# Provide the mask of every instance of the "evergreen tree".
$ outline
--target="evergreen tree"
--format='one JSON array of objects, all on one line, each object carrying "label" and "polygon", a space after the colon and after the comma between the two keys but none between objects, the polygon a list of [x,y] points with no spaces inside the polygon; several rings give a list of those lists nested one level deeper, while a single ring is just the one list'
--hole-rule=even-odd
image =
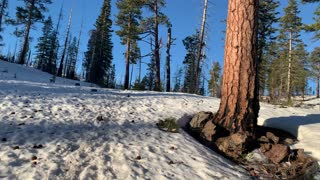
[{"label": "evergreen tree", "polygon": [[[1,33],[3,29],[2,24],[3,22],[3,18],[8,16],[7,7],[8,9],[8,0],[1,0],[0,5],[0,31]],[[0,40],[2,40],[2,36],[0,33]],[[0,45],[2,45],[1,43]]]},{"label": "evergreen tree", "polygon": [[300,12],[298,8],[298,5],[296,0],[289,0],[288,7],[284,8],[284,12],[285,12],[284,16],[280,18],[280,33],[278,39],[279,41],[279,45],[281,53],[280,58],[282,58],[285,63],[287,67],[286,73],[287,71],[286,86],[285,85],[286,89],[287,100],[289,104],[291,100],[292,90],[292,81],[294,77],[292,77],[292,72],[294,72],[293,66],[292,65],[296,59],[293,59],[294,50],[297,45],[297,44],[301,43],[300,34],[302,28],[302,24],[301,19],[298,15]]},{"label": "evergreen tree", "polygon": [[174,87],[173,92],[181,92],[181,90],[182,86],[181,88],[182,82],[183,70],[182,68],[178,68],[176,74],[175,72],[174,83]]},{"label": "evergreen tree", "polygon": [[152,44],[154,45],[153,54],[155,62],[155,91],[161,91],[161,87],[160,68],[161,67],[160,62],[160,46],[159,29],[159,25],[163,24],[168,26],[170,25],[168,17],[163,13],[162,14],[161,9],[165,7],[166,3],[165,0],[143,0],[145,1],[145,5],[147,8],[153,15],[152,17],[145,18],[142,22],[144,32],[149,33],[153,36],[154,43]]},{"label": "evergreen tree", "polygon": [[107,83],[106,86],[108,88],[112,88],[114,89],[116,85],[116,71],[114,63],[111,69],[110,67],[108,74],[106,82]]},{"label": "evergreen tree", "polygon": [[113,46],[111,40],[112,34],[111,25],[112,27],[112,22],[110,18],[111,12],[111,5],[110,0],[105,0],[102,7],[101,12],[96,22],[94,31],[92,31],[88,46],[88,50],[86,53],[86,62],[88,67],[89,67],[87,71],[88,75],[88,81],[103,86],[107,85],[105,81],[108,74],[108,72],[112,65],[112,58],[113,60],[112,51]]},{"label": "evergreen tree", "polygon": [[314,49],[310,55],[311,72],[311,73],[314,78],[316,82],[316,92],[317,98],[320,98],[320,47],[318,47]]},{"label": "evergreen tree", "polygon": [[87,51],[85,53],[85,58],[83,62],[83,68],[85,72],[85,79],[88,83],[90,81],[90,77],[91,63],[93,59],[95,56],[95,54],[97,34],[96,30],[91,30],[90,33],[90,37],[88,41],[87,47]]},{"label": "evergreen tree", "polygon": [[38,43],[36,47],[37,49],[37,54],[36,59],[37,63],[36,68],[42,70],[42,71],[46,71],[48,66],[48,55],[50,44],[50,34],[52,31],[52,21],[51,17],[47,17],[49,18],[44,21],[44,25],[42,29],[42,38],[41,36],[38,40]]},{"label": "evergreen tree", "polygon": [[126,57],[125,78],[124,83],[124,89],[129,89],[129,87],[130,63],[134,63],[136,60],[136,55],[138,51],[140,51],[138,47],[137,42],[141,38],[138,36],[142,33],[142,29],[140,27],[140,22],[142,18],[142,13],[141,9],[143,5],[144,1],[142,0],[118,0],[116,4],[119,10],[117,17],[116,23],[120,28],[120,30],[116,31],[117,35],[120,36],[121,40],[121,44],[126,45],[127,47],[125,55]]},{"label": "evergreen tree", "polygon": [[279,7],[279,3],[278,1],[270,0],[260,0],[259,2],[258,25],[258,37],[257,60],[258,74],[259,82],[259,95],[263,95],[266,87],[268,70],[269,65],[268,58],[266,55],[268,50],[270,47],[275,38],[275,34],[276,30],[273,25],[279,20],[276,15],[280,14],[275,10]]},{"label": "evergreen tree", "polygon": [[212,66],[212,70],[210,72],[210,78],[208,86],[209,86],[209,91],[211,96],[214,97],[220,97],[221,93],[220,91],[221,87],[220,85],[221,73],[221,67],[219,63],[220,62],[214,62]]},{"label": "evergreen tree", "polygon": [[[196,33],[190,36],[186,37],[183,41],[183,43],[187,51],[187,53],[183,62],[183,63],[185,66],[185,73],[184,86],[183,91],[189,93],[196,93],[196,90],[198,90],[194,87],[196,79],[196,57],[198,52],[199,38],[199,32],[197,31]],[[199,79],[198,82],[200,81]]]},{"label": "evergreen tree", "polygon": [[67,62],[66,67],[66,78],[71,79],[75,79],[76,75],[76,71],[77,55],[77,39],[75,36],[72,41],[68,47],[68,52],[66,62]]},{"label": "evergreen tree", "polygon": [[16,8],[16,20],[11,20],[12,23],[16,25],[23,24],[25,24],[24,40],[23,42],[22,49],[21,49],[18,61],[19,64],[25,64],[28,50],[29,42],[29,37],[31,26],[35,23],[41,21],[43,18],[43,13],[47,10],[46,5],[52,3],[51,0],[23,0],[24,4],[24,6],[23,7],[19,6]]}]

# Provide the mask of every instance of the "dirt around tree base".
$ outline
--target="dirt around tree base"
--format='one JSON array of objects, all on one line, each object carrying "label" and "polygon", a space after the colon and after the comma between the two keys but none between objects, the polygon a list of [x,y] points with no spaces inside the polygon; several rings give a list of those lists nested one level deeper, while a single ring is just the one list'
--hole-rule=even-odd
[{"label": "dirt around tree base", "polygon": [[250,175],[258,179],[311,179],[319,170],[318,162],[313,158],[305,154],[304,149],[290,149],[290,145],[294,145],[297,141],[296,137],[285,131],[273,128],[261,126],[258,126],[254,137],[247,136],[247,133],[240,133],[230,134],[223,128],[213,123],[213,114],[210,112],[200,112],[195,115],[185,128],[185,130],[199,141],[225,157],[244,167],[248,171]]}]

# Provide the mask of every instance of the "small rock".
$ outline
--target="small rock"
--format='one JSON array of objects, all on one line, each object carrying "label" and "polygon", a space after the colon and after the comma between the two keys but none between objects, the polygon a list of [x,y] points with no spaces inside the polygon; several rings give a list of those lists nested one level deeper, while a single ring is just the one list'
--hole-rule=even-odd
[{"label": "small rock", "polygon": [[248,136],[244,133],[234,133],[229,136],[220,138],[219,137],[215,143],[220,151],[227,155],[228,156],[233,158],[236,159],[240,158],[244,152],[245,152],[247,147],[245,147],[249,144],[248,142],[250,141],[250,137]]},{"label": "small rock", "polygon": [[140,155],[135,158],[137,160],[141,160],[142,159]]},{"label": "small rock", "polygon": [[269,140],[266,136],[262,136],[257,140],[263,143],[269,143]]},{"label": "small rock", "polygon": [[171,159],[168,163],[170,165],[175,164]]},{"label": "small rock", "polygon": [[135,123],[134,119],[133,121],[132,119],[131,123]]},{"label": "small rock", "polygon": [[95,89],[91,89],[91,92],[97,92],[99,90]]},{"label": "small rock", "polygon": [[8,140],[6,138],[2,138],[1,140],[2,142],[6,142]]},{"label": "small rock", "polygon": [[37,160],[38,159],[37,156],[33,155],[31,159],[33,161]]},{"label": "small rock", "polygon": [[173,146],[169,148],[171,149],[169,150],[173,150],[177,149]]},{"label": "small rock", "polygon": [[18,146],[13,146],[12,149],[15,150],[20,149],[20,147]]},{"label": "small rock", "polygon": [[287,138],[284,140],[284,144],[289,145],[293,145],[295,143],[293,139],[289,138]]},{"label": "small rock", "polygon": [[33,160],[32,165],[36,166],[34,165],[37,165],[37,161],[34,161]]},{"label": "small rock", "polygon": [[75,83],[75,86],[80,86],[80,83]]},{"label": "small rock", "polygon": [[190,128],[194,131],[201,132],[204,127],[208,121],[212,119],[213,118],[213,114],[210,112],[202,112],[204,111],[197,113],[192,119],[189,123]]},{"label": "small rock", "polygon": [[277,164],[279,163],[286,158],[289,154],[289,152],[290,148],[286,145],[278,144],[274,144],[276,145],[272,145],[271,149],[268,151],[264,153],[267,158],[274,163]]},{"label": "small rock", "polygon": [[15,113],[16,112],[11,112],[11,115],[14,115]]},{"label": "small rock", "polygon": [[43,148],[43,145],[41,144],[38,145],[34,144],[33,147],[35,149],[39,149]]},{"label": "small rock", "polygon": [[204,126],[204,127],[201,132],[201,135],[208,141],[212,141],[213,137],[213,134],[214,136],[216,132],[215,130],[216,126],[212,121],[208,121]]},{"label": "small rock", "polygon": [[100,115],[95,119],[98,121],[103,121],[104,119],[102,115]]},{"label": "small rock", "polygon": [[272,146],[270,143],[266,143],[268,144],[262,144],[260,148],[260,150],[263,154],[264,153],[270,150]]},{"label": "small rock", "polygon": [[18,126],[26,125],[25,124],[25,123],[19,123]]},{"label": "small rock", "polygon": [[279,140],[279,137],[275,136],[273,133],[269,132],[267,132],[266,135],[266,137],[274,142],[274,144],[278,144]]}]

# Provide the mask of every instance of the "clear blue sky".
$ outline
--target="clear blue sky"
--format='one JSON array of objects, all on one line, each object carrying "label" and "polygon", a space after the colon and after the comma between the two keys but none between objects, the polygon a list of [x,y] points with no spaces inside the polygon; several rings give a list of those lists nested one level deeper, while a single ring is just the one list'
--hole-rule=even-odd
[{"label": "clear blue sky", "polygon": [[[173,77],[177,67],[182,66],[182,62],[186,53],[182,41],[185,37],[194,33],[196,29],[200,27],[202,14],[203,0],[167,0],[167,6],[163,10],[173,24],[173,37],[176,38],[175,44],[172,48],[172,77]],[[53,0],[53,4],[49,5],[49,12],[46,14],[52,16],[55,24],[57,19],[61,5],[63,5],[63,22],[60,28],[60,45],[64,42],[65,35],[69,11],[73,3],[74,12],[72,26],[72,35],[78,36],[82,18],[84,21],[83,33],[81,39],[81,44],[79,58],[80,62],[78,65],[80,68],[83,54],[86,50],[89,32],[95,26],[93,26],[100,12],[103,0]],[[223,32],[225,28],[225,24],[220,21],[226,19],[227,9],[227,0],[217,1],[211,0],[208,12],[209,14],[208,20],[207,49],[206,51],[207,59],[205,68],[208,73],[212,61],[218,61],[223,65],[224,42],[223,40],[224,36]],[[113,48],[114,62],[116,64],[117,82],[123,81],[124,73],[124,57],[125,47],[121,45],[118,37],[114,32],[113,36],[114,50]],[[5,46],[1,51],[5,54],[9,51],[13,52],[16,39],[11,35],[14,28],[9,26],[5,26],[4,36]],[[317,4],[300,5],[301,14],[300,15],[305,23],[309,23],[313,22],[312,17]],[[33,57],[35,54],[34,46],[37,44],[37,39],[41,34],[41,30],[42,24],[39,23],[35,25],[36,29],[32,30],[31,35],[34,38],[31,45]],[[312,34],[304,33],[302,37],[304,42],[308,45],[308,51],[310,51],[315,47],[320,46],[319,42],[314,42],[311,40]],[[14,18],[16,6],[22,4],[20,0],[9,0],[9,6],[10,16]],[[145,43],[141,43],[142,54],[147,54],[149,51],[149,45]],[[117,13],[115,4],[116,0],[112,0],[112,19],[114,20]],[[166,29],[162,28],[161,34],[165,46],[166,41]],[[287,5],[288,0],[281,0],[281,6],[279,10],[282,14],[282,9]],[[162,62],[161,66],[164,67],[165,57],[165,50],[163,47],[161,55]],[[149,62],[149,58],[144,58],[144,62]],[[137,71],[137,67],[134,67],[134,75]],[[119,27],[113,26],[114,31]],[[143,68],[145,73],[145,65]],[[162,77],[164,73],[162,69]]]}]

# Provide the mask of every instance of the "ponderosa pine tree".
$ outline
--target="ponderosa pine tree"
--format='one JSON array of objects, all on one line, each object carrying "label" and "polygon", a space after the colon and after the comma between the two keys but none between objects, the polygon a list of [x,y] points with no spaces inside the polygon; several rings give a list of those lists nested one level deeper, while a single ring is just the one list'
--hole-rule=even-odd
[{"label": "ponderosa pine tree", "polygon": [[212,68],[210,72],[210,79],[208,84],[208,88],[211,96],[213,97],[217,97],[219,98],[221,94],[220,92],[221,90],[220,82],[221,76],[221,67],[219,63],[220,62],[215,62],[212,64]]},{"label": "ponderosa pine tree", "polygon": [[312,75],[315,79],[316,83],[316,97],[319,98],[320,98],[320,47],[317,47],[311,52],[310,57],[311,69]]},{"label": "ponderosa pine tree", "polygon": [[[257,120],[259,108],[258,90],[256,74],[256,61],[257,27],[257,17],[259,0],[229,0],[226,37],[225,48],[224,65],[221,100],[219,109],[213,121],[226,129],[231,133],[242,133],[250,136],[254,135],[257,124]],[[204,127],[209,131],[213,131],[210,120]]]},{"label": "ponderosa pine tree", "polygon": [[95,26],[95,30],[91,32],[93,32],[89,41],[92,41],[88,45],[88,50],[89,50],[86,54],[86,62],[89,62],[87,73],[89,73],[88,77],[88,81],[105,87],[106,83],[105,80],[109,70],[112,66],[112,62],[113,58],[112,51],[113,45],[111,40],[112,36],[112,20],[110,19],[111,13],[111,0],[104,0],[102,5],[101,12],[97,20]]},{"label": "ponderosa pine tree", "polygon": [[19,58],[18,61],[19,64],[25,64],[28,50],[29,42],[29,36],[31,27],[34,23],[39,22],[44,19],[43,13],[47,10],[46,6],[47,4],[51,4],[53,2],[50,0],[23,0],[24,4],[24,6],[18,6],[16,9],[16,19],[11,21],[14,25],[24,24],[25,25],[24,38],[22,48],[20,52]]},{"label": "ponderosa pine tree", "polygon": [[144,28],[144,32],[147,33],[151,34],[153,36],[154,44],[153,42],[154,48],[153,47],[154,51],[153,54],[155,61],[155,75],[156,73],[155,80],[155,86],[154,90],[157,91],[161,91],[161,87],[160,68],[161,68],[160,61],[160,46],[159,29],[159,25],[164,25],[168,26],[170,25],[168,17],[163,13],[162,14],[161,9],[165,7],[166,3],[165,0],[144,0],[146,8],[154,15],[151,17],[145,18],[142,22],[142,24]]},{"label": "ponderosa pine tree", "polygon": [[118,0],[116,4],[119,10],[117,17],[116,23],[120,28],[120,30],[116,31],[117,35],[120,36],[121,40],[121,44],[126,45],[126,51],[125,55],[126,59],[125,74],[124,85],[124,89],[129,89],[130,64],[135,63],[136,59],[135,55],[139,50],[137,43],[140,39],[139,35],[143,32],[140,26],[140,22],[142,18],[142,13],[141,9],[144,4],[144,0]]}]

